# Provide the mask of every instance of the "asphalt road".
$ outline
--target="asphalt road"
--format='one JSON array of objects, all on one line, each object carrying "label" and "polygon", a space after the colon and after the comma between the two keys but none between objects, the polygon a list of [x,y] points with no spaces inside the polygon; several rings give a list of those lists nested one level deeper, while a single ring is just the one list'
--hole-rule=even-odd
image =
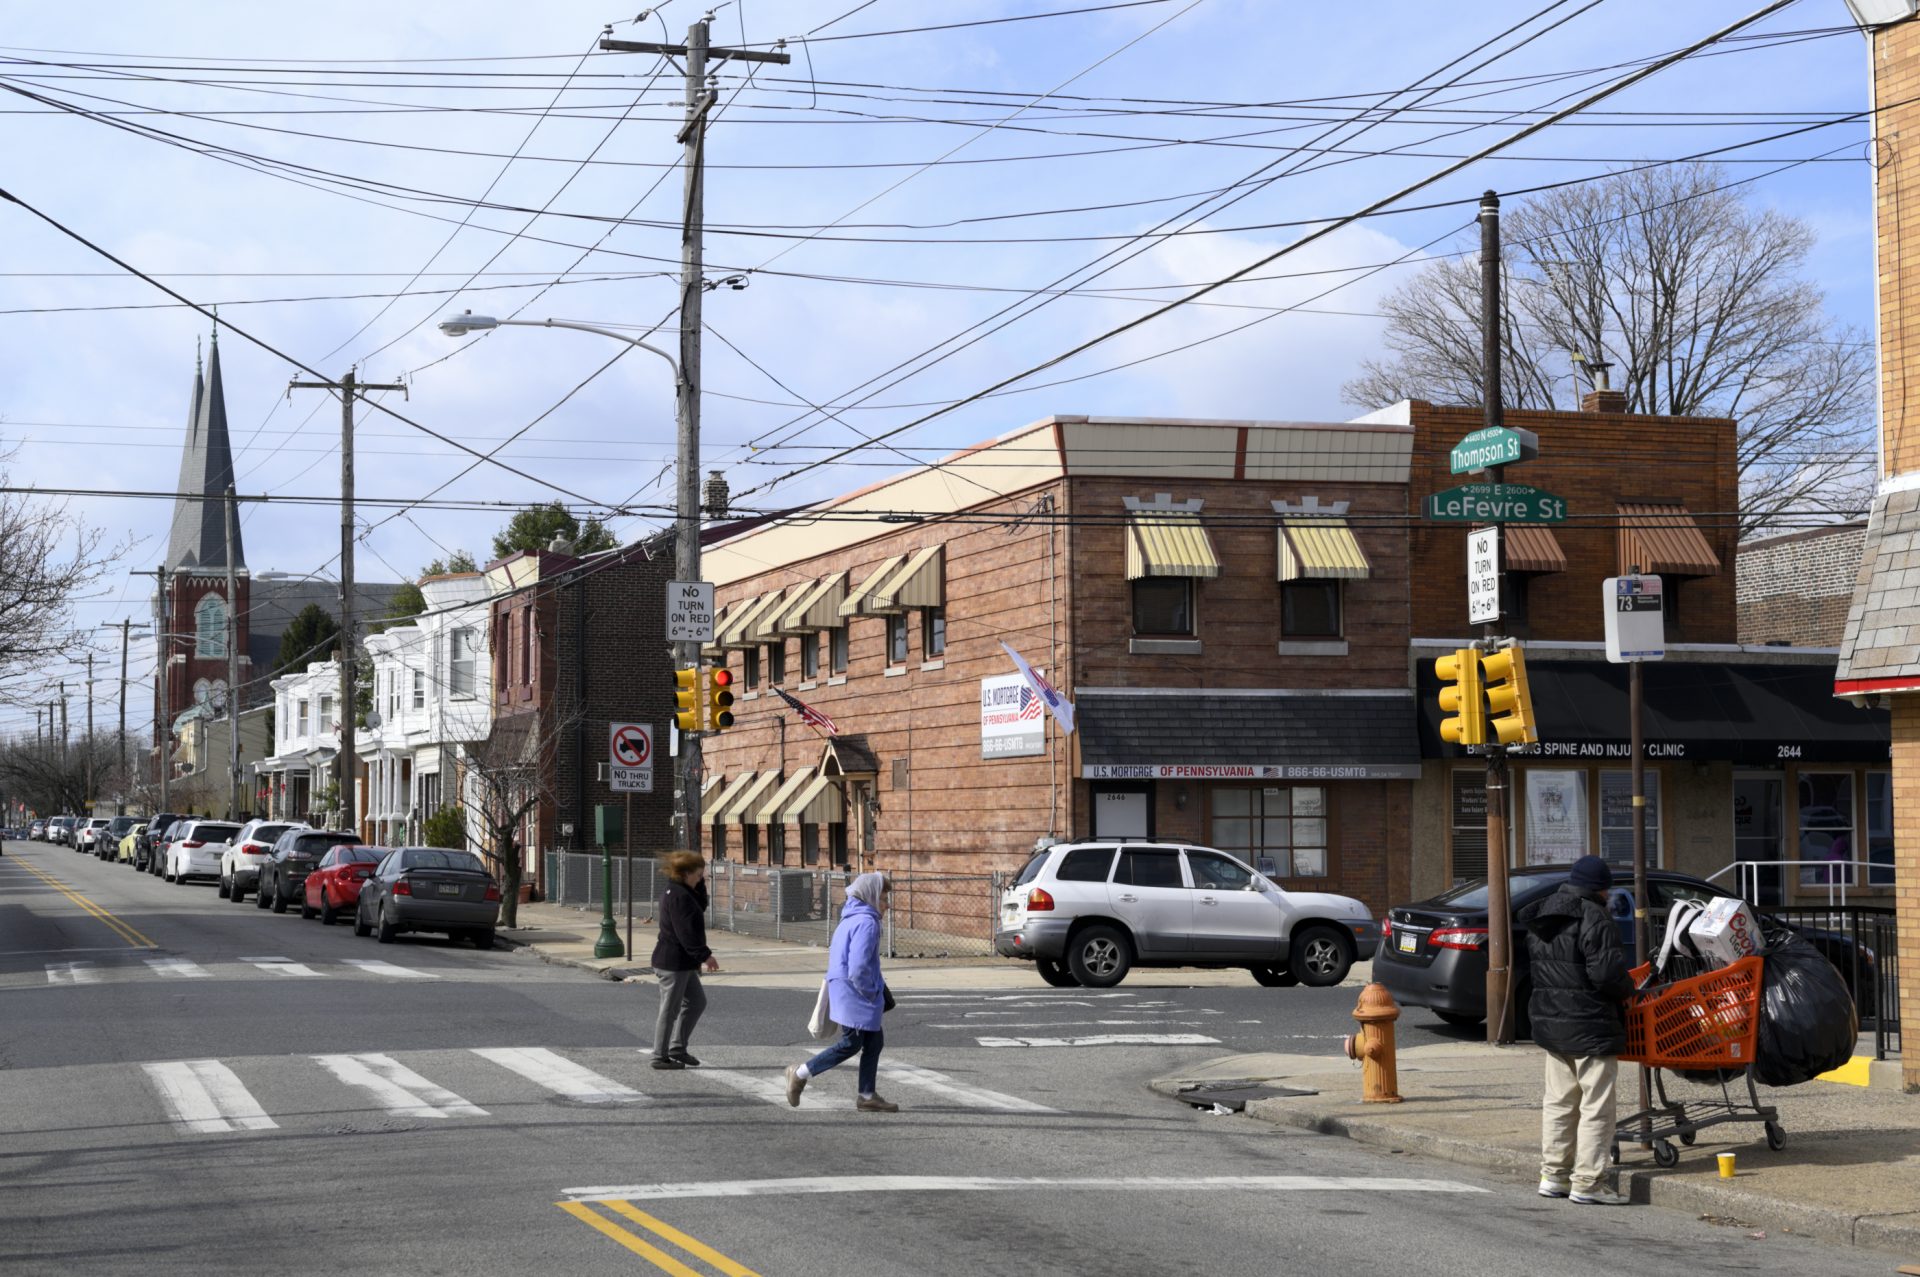
[{"label": "asphalt road", "polygon": [[179,887],[55,847],[13,843],[0,864],[0,1272],[30,1273],[631,1273],[903,1275],[1345,1272],[1360,1268],[1428,1274],[1881,1273],[1884,1258],[1779,1236],[1764,1242],[1662,1210],[1577,1208],[1465,1169],[1185,1108],[1148,1093],[1145,1080],[1237,1049],[1337,1050],[1353,991],[1218,989],[952,990],[909,997],[891,1018],[884,1091],[905,1109],[893,1117],[854,1113],[852,1066],[816,1080],[798,1112],[777,1097],[781,1067],[810,1053],[801,1028],[811,1001],[790,991],[718,987],[694,1046],[705,1068],[667,1074],[646,1067],[654,992],[531,959],[420,938],[391,945],[218,899],[212,887]]}]

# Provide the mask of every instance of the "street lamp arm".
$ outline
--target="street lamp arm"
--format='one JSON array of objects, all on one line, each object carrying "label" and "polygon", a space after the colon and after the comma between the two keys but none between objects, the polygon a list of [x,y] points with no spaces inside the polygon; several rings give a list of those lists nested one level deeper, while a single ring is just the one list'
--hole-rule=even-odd
[{"label": "street lamp arm", "polygon": [[497,321],[500,325],[531,326],[571,329],[593,333],[624,341],[655,354],[668,362],[672,368],[677,384],[683,377],[677,361],[669,353],[645,341],[614,330],[576,321],[549,318],[537,321],[505,319]]}]

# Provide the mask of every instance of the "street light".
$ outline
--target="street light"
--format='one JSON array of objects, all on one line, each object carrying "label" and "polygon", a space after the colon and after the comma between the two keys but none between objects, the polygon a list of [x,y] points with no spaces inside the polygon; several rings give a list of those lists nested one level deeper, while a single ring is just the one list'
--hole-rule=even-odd
[{"label": "street light", "polygon": [[[681,581],[699,581],[699,546],[698,443],[693,422],[690,390],[682,364],[667,352],[640,339],[612,329],[575,321],[554,319],[534,320],[500,319],[467,311],[439,322],[440,330],[452,338],[505,326],[564,328],[592,333],[625,342],[663,358],[672,368],[675,376],[677,443],[679,473],[676,527],[676,575]],[[697,802],[701,768],[698,736],[682,738],[681,805],[686,822],[688,847],[698,850]],[[603,844],[603,916],[593,955],[599,959],[626,956],[614,920],[611,888],[611,849]],[[699,643],[681,643],[678,665],[699,667]]]}]

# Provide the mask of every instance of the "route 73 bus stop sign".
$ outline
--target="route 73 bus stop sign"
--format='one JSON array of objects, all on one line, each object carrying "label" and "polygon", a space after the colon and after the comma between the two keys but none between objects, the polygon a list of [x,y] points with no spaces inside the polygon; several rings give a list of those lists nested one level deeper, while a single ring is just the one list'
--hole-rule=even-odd
[{"label": "route 73 bus stop sign", "polygon": [[1663,659],[1665,654],[1662,579],[1656,575],[1609,577],[1603,583],[1603,608],[1607,660],[1612,663],[1628,663]]}]

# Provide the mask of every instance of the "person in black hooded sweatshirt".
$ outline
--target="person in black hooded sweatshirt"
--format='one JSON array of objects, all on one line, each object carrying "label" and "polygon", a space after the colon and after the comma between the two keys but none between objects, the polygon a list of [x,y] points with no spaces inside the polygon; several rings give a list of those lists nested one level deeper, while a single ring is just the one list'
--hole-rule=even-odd
[{"label": "person in black hooded sweatshirt", "polygon": [[651,959],[660,987],[660,1004],[656,1023],[652,1068],[667,1070],[697,1067],[700,1062],[688,1051],[689,1038],[708,1003],[700,979],[700,969],[715,973],[720,967],[707,942],[704,917],[710,901],[705,886],[706,862],[696,853],[677,850],[663,859],[668,885],[659,900],[657,922],[658,938]]},{"label": "person in black hooded sweatshirt", "polygon": [[1613,879],[1607,863],[1590,854],[1574,862],[1567,881],[1544,900],[1523,909],[1518,917],[1528,935],[1532,990],[1528,1005],[1533,1039],[1546,1053],[1542,1119],[1542,1168],[1538,1194],[1582,1204],[1621,1205],[1629,1200],[1605,1183],[1615,1117],[1615,1088],[1619,1054],[1625,1049],[1626,1035],[1621,1005],[1633,990],[1628,965],[1615,923],[1603,901]]}]

